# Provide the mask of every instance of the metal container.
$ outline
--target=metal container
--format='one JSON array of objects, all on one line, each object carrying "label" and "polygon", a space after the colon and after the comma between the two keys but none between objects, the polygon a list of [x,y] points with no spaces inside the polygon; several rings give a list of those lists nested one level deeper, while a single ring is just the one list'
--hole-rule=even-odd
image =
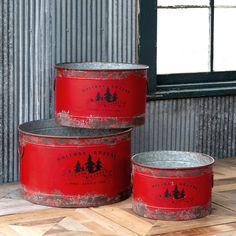
[{"label": "metal container", "polygon": [[137,214],[151,219],[170,220],[188,220],[203,217],[207,215],[211,212],[211,195],[213,184],[213,176],[212,167],[214,160],[212,157],[199,153],[172,151],[160,151],[158,152],[152,152],[140,153],[132,157],[132,164],[133,170],[132,174],[133,178],[133,189],[132,208]]},{"label": "metal container", "polygon": [[77,129],[68,127],[61,127],[56,124],[54,120],[42,120],[25,123],[19,126],[20,181],[24,198],[34,203],[51,206],[62,207],[93,207],[116,202],[127,198],[130,194],[131,185],[130,181],[131,175],[131,144],[130,139],[131,133],[131,129],[120,129],[114,130],[110,129],[104,130]]},{"label": "metal container", "polygon": [[135,64],[111,63],[66,63],[56,65],[55,94],[55,114],[56,120],[60,125],[74,127],[101,129],[99,128],[124,128],[136,126],[144,124],[145,118],[146,88],[147,66]]}]

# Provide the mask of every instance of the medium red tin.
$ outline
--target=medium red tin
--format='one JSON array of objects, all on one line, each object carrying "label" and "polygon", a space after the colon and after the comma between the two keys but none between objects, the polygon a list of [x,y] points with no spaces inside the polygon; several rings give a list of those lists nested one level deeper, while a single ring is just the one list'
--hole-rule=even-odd
[{"label": "medium red tin", "polygon": [[188,220],[203,217],[207,215],[211,212],[211,195],[213,183],[213,177],[212,166],[215,160],[211,157],[203,154],[197,153],[173,151],[160,151],[158,152],[152,152],[140,153],[132,157],[133,177],[133,188],[132,209],[138,214],[147,218],[165,220]]},{"label": "medium red tin", "polygon": [[130,129],[123,129],[111,130],[113,129],[101,130],[79,129],[67,127],[61,127],[56,124],[54,120],[42,120],[25,123],[19,126],[20,179],[23,194],[24,198],[34,203],[51,206],[62,207],[90,207],[113,203],[126,198],[130,195],[131,157]]},{"label": "medium red tin", "polygon": [[73,127],[92,128],[126,128],[144,124],[145,118],[146,88],[147,66],[135,64],[111,63],[96,63],[66,63],[56,65],[55,94],[55,114],[56,120],[60,125]]}]

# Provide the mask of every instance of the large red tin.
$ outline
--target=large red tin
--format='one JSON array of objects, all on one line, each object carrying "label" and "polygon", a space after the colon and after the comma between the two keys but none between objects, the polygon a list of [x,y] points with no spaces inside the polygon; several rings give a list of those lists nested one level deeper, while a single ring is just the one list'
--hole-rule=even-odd
[{"label": "large red tin", "polygon": [[213,183],[213,176],[212,167],[214,160],[212,157],[198,153],[171,151],[161,151],[157,152],[152,152],[140,153],[132,157],[133,177],[133,188],[132,209],[138,214],[147,218],[165,220],[186,220],[198,218],[208,215],[211,211],[211,195]]},{"label": "large red tin", "polygon": [[111,63],[66,63],[56,65],[55,94],[55,114],[56,120],[60,125],[73,127],[90,128],[124,128],[136,126],[144,124],[145,118],[146,88],[147,66],[135,64]]},{"label": "large red tin", "polygon": [[130,195],[131,161],[131,146],[130,139],[131,129],[103,130],[79,129],[58,126],[54,120],[44,120],[25,123],[19,126],[19,130],[20,176],[20,181],[24,198],[32,202],[39,204],[60,207],[87,207],[104,205],[116,202],[126,198]]}]

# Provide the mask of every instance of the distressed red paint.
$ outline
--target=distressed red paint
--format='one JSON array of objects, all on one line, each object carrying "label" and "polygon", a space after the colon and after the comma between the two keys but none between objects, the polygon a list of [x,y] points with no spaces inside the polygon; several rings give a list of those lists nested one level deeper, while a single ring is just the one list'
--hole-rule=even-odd
[{"label": "distressed red paint", "polygon": [[113,63],[65,63],[56,66],[55,93],[55,117],[57,122],[64,126],[88,128],[121,128],[132,127],[144,124],[145,118],[146,88],[147,66],[131,64]]},{"label": "distressed red paint", "polygon": [[[172,220],[186,220],[198,218],[208,215],[211,211],[211,195],[213,183],[213,177],[212,166],[214,159],[206,155],[194,153],[186,153],[187,157],[184,161],[180,159],[185,153],[183,152],[166,152],[167,153],[171,153],[172,156],[176,155],[176,160],[171,159],[171,162],[179,160],[181,166],[181,161],[187,163],[188,155],[197,155],[199,166],[196,161],[196,167],[181,167],[179,166],[175,168],[173,163],[169,168],[158,167],[158,164],[155,164],[155,158],[153,158],[156,153],[160,156],[164,152],[150,152],[152,157],[150,164],[146,165],[137,159],[137,155],[141,155],[143,154],[138,154],[132,158],[133,174],[133,192],[132,207],[135,212],[140,215],[151,219]],[[167,155],[162,161],[170,162]],[[148,164],[148,153],[146,153],[146,159]]]},{"label": "distressed red paint", "polygon": [[[85,207],[98,206],[113,203],[124,199],[128,197],[130,193],[131,185],[130,181],[131,169],[130,156],[131,158],[130,129],[124,129],[117,131],[113,131],[109,134],[88,136],[75,136],[72,131],[72,136],[62,136],[56,134],[57,130],[65,129],[71,132],[69,128],[57,126],[54,121],[36,121],[23,124],[19,128],[20,138],[19,142],[20,164],[20,181],[24,198],[32,202],[39,204],[60,207]],[[45,135],[45,130],[51,130],[52,135]]]}]

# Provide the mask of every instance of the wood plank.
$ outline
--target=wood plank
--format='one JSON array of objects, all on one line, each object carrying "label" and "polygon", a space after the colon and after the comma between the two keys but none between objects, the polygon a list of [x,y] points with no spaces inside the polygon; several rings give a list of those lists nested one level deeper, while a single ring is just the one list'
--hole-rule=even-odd
[{"label": "wood plank", "polygon": [[[210,235],[216,235],[219,233],[229,233],[235,232],[236,228],[236,223],[231,223],[233,224],[216,225],[204,227],[194,228],[196,229],[190,229],[182,231],[178,231],[171,233],[166,233],[160,235],[167,236],[193,236]],[[232,233],[231,235],[233,235]]]},{"label": "wood plank", "polygon": [[212,201],[217,204],[227,209],[229,209],[235,211],[236,211],[236,198],[235,196],[231,197],[229,196],[227,192],[225,193],[215,193],[214,192]]},{"label": "wood plank", "polygon": [[110,230],[104,227],[103,226],[103,225],[96,223],[98,222],[94,222],[90,221],[92,222],[85,222],[84,225],[95,232],[99,234],[105,235],[117,235],[117,233],[115,234],[115,232],[113,232]]},{"label": "wood plank", "polygon": [[213,191],[214,192],[223,192],[232,190],[236,190],[236,183],[233,183],[229,184],[222,185],[216,186],[214,186]]},{"label": "wood plank", "polygon": [[220,206],[213,204],[213,209],[212,214],[206,217],[200,219],[185,221],[184,222],[180,221],[181,222],[175,221],[157,221],[157,222],[153,228],[148,232],[148,235],[157,235],[166,233],[170,233],[182,231],[185,231],[189,229],[194,229],[202,227],[217,225],[221,225],[236,222],[236,214],[234,211],[228,210]]},{"label": "wood plank", "polygon": [[92,208],[92,210],[108,218],[122,226],[141,235],[146,235],[147,232],[151,229],[153,225],[145,220],[145,218],[138,217],[138,216],[133,213],[132,214],[128,212],[123,209],[112,207],[106,208],[108,207],[100,207],[98,208]]},{"label": "wood plank", "polygon": [[61,217],[65,217],[68,216],[74,212],[74,209],[53,208],[52,208],[44,210],[28,212],[24,213],[12,214],[13,215],[0,216],[0,227],[3,225],[9,225],[25,223],[30,222],[34,222],[36,218],[38,221],[45,220],[49,220]]},{"label": "wood plank", "polygon": [[24,236],[33,236],[31,235],[38,236],[43,236],[44,232],[39,229],[40,228],[28,227],[22,226],[10,225],[9,227],[19,234],[19,235]]},{"label": "wood plank", "polygon": [[64,219],[60,221],[57,225],[61,226],[65,229],[69,231],[86,232],[90,232],[94,233],[96,232],[88,228],[83,224],[82,224],[79,222],[70,217],[65,217]]},{"label": "wood plank", "polygon": [[29,202],[22,199],[17,199],[19,200],[13,199],[3,198],[1,199],[0,200],[0,216],[2,215],[6,215],[19,213],[35,211],[35,210],[39,210],[48,209],[49,207],[33,204]]},{"label": "wood plank", "polygon": [[234,231],[224,232],[219,232],[214,234],[214,236],[235,236],[236,234],[236,230],[232,230]]},{"label": "wood plank", "polygon": [[63,227],[59,225],[55,224],[52,228],[47,231],[46,231],[44,235],[57,235],[66,233],[70,233],[70,231],[69,231]]},{"label": "wood plank", "polygon": [[220,179],[218,179],[214,181],[214,186],[218,186],[230,184],[236,183],[236,177],[232,177],[234,178]]},{"label": "wood plank", "polygon": [[112,220],[108,218],[103,216],[104,215],[99,214],[95,211],[90,209],[85,208],[81,208],[76,210],[75,214],[82,214],[91,219],[91,221],[92,221],[96,222],[104,227],[117,235],[127,235],[127,236],[131,235],[135,236],[140,235],[134,232],[134,231],[127,228],[122,225],[119,225],[119,223]]},{"label": "wood plank", "polygon": [[0,227],[0,236],[20,236],[20,234],[18,233],[13,229],[8,226],[3,226],[5,227]]}]

